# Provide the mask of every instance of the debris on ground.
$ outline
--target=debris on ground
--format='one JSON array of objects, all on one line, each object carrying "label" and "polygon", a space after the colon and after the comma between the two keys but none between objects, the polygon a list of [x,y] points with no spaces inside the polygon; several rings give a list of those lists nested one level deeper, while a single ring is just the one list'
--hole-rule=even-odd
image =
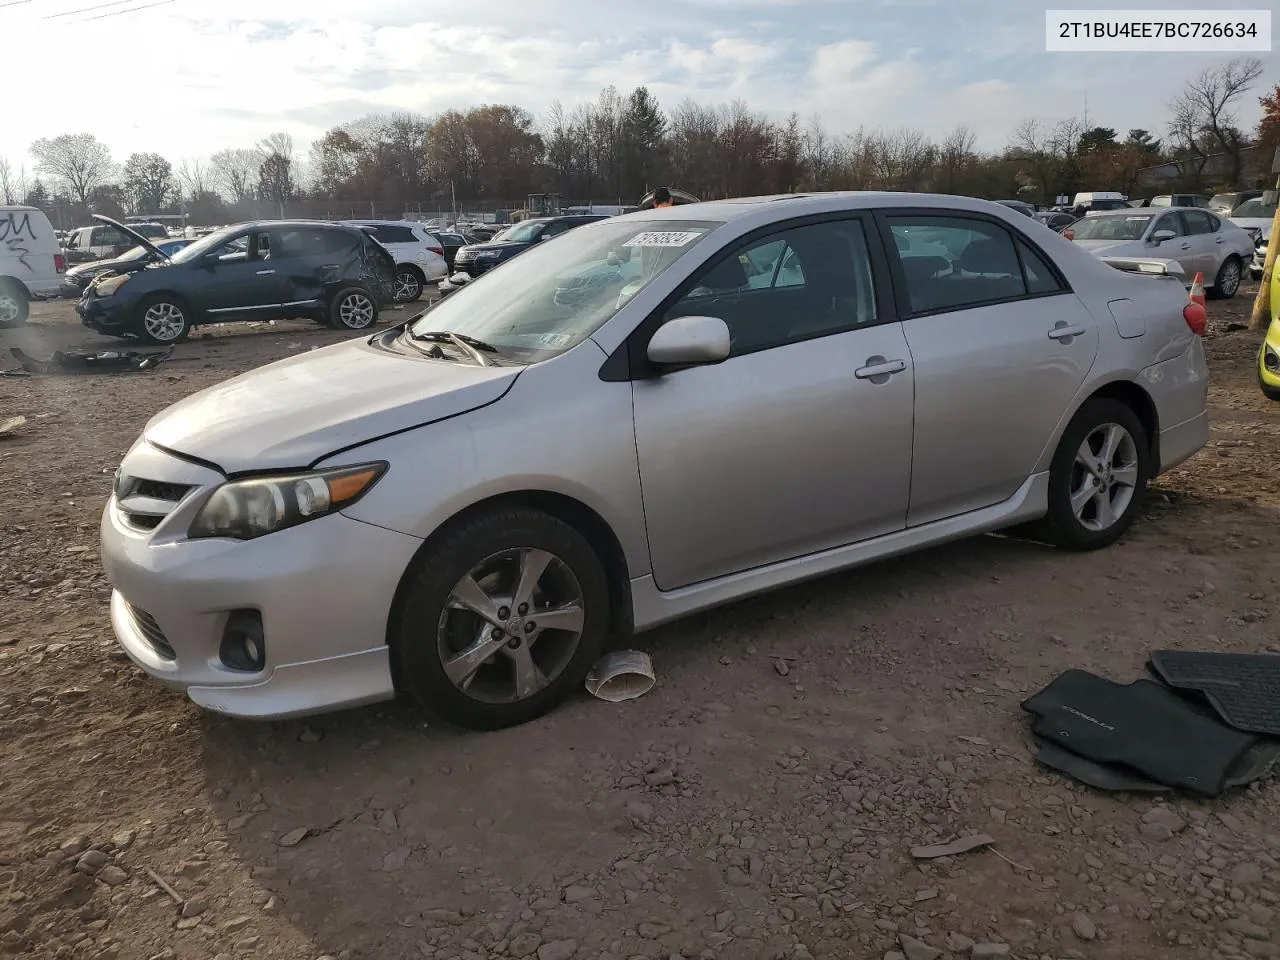
[{"label": "debris on ground", "polygon": [[171,356],[175,348],[171,346],[165,350],[55,351],[49,360],[43,361],[30,356],[18,347],[10,347],[10,353],[19,363],[23,373],[46,375],[141,371],[153,369]]},{"label": "debris on ground", "polygon": [[25,425],[28,422],[24,416],[14,416],[0,421],[0,438],[2,438],[14,435],[18,429]]},{"label": "debris on ground", "polygon": [[947,843],[913,847],[911,851],[913,858],[920,859],[935,859],[943,857],[955,856],[990,846],[996,842],[994,838],[985,834],[976,834]]},{"label": "debris on ground", "polygon": [[586,689],[592,695],[605,701],[615,703],[635,699],[642,696],[654,687],[656,680],[651,660],[648,654],[640,651],[629,650],[611,652],[597,661],[586,679]]}]

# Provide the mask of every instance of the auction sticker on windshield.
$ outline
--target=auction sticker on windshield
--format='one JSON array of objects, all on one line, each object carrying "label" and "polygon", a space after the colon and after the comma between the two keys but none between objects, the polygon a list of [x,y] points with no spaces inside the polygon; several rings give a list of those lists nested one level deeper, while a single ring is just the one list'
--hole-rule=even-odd
[{"label": "auction sticker on windshield", "polygon": [[699,237],[701,233],[691,232],[646,232],[637,235],[623,245],[625,247],[680,247]]}]

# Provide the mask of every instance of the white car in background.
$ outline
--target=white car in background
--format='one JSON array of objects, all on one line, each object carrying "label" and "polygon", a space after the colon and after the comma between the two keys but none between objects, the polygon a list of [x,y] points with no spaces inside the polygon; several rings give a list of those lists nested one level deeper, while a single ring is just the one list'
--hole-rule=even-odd
[{"label": "white car in background", "polygon": [[1198,272],[1202,274],[1207,296],[1214,299],[1232,298],[1238,290],[1246,266],[1254,257],[1254,239],[1237,225],[1204,209],[1203,208],[1128,208],[1121,210],[1093,211],[1064,230],[1062,235],[1099,258],[1141,259],[1152,258],[1177,261],[1189,284]]},{"label": "white car in background", "polygon": [[445,278],[448,272],[443,245],[423,224],[415,221],[363,220],[350,220],[346,223],[366,228],[396,259],[396,275],[395,303],[405,303],[419,300],[429,282],[433,284]]},{"label": "white car in background", "polygon": [[1276,203],[1267,204],[1260,198],[1245,201],[1238,206],[1230,217],[1230,221],[1250,235],[1253,240],[1255,249],[1250,268],[1251,275],[1256,279],[1262,276],[1266,250],[1277,209]]}]

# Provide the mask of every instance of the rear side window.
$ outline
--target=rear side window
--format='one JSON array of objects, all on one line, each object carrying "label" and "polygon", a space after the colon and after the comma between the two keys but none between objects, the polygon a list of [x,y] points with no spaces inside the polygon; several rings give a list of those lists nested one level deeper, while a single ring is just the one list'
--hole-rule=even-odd
[{"label": "rear side window", "polygon": [[1198,209],[1185,211],[1181,214],[1190,235],[1199,235],[1210,234],[1216,231],[1217,227],[1216,219],[1206,212]]},{"label": "rear side window", "polygon": [[345,231],[307,227],[308,228],[285,229],[275,234],[272,238],[271,248],[275,258],[297,257],[331,256],[350,252],[356,247],[358,239]]},{"label": "rear side window", "polygon": [[374,233],[377,239],[384,244],[393,243],[410,243],[421,242],[412,229],[413,228],[397,225],[379,224],[374,229]]},{"label": "rear side window", "polygon": [[989,221],[949,216],[891,216],[887,219],[902,270],[910,313],[919,314],[963,309],[979,305],[1059,292],[1062,288],[1041,254],[1002,227]]}]

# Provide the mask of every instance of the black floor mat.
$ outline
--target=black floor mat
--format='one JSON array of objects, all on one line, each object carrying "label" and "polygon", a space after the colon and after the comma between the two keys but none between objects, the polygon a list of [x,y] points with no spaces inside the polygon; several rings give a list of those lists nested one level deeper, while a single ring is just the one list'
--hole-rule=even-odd
[{"label": "black floor mat", "polygon": [[1280,737],[1280,656],[1173,651],[1163,650],[1150,654],[1150,664],[1164,681],[1171,686],[1198,692],[1208,699],[1224,721],[1239,730]]},{"label": "black floor mat", "polygon": [[[1099,763],[1075,754],[1051,742],[1036,737],[1037,752],[1034,759],[1045,766],[1063,773],[1084,784],[1103,791],[1146,793],[1168,793],[1172,788],[1143,777],[1140,773],[1118,764]],[[1280,759],[1280,743],[1259,740],[1254,742],[1228,772],[1224,783],[1227,788],[1244,786],[1267,775]]]},{"label": "black floor mat", "polygon": [[1118,764],[1156,782],[1215,797],[1226,787],[1229,774],[1257,739],[1230,728],[1187,703],[1177,692],[1145,679],[1124,686],[1081,670],[1070,670],[1021,704],[1023,708],[1036,717],[1033,727],[1036,736],[1081,757],[1103,764]]}]

